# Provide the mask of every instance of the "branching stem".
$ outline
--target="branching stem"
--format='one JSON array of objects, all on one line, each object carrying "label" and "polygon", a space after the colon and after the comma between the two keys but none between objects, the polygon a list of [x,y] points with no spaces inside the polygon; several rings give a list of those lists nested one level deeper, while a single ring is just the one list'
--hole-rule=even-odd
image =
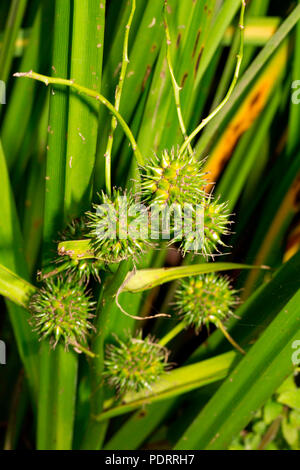
[{"label": "branching stem", "polygon": [[[188,139],[188,135],[187,134],[185,125],[182,114],[180,96],[181,87],[178,84],[176,80],[172,63],[170,46],[171,44],[171,38],[168,24],[167,19],[167,0],[165,0],[164,5],[164,22],[166,42],[167,54],[167,59],[168,67],[171,78],[175,101],[178,118],[179,123],[182,134],[186,143]],[[193,150],[189,141],[186,147],[187,147],[190,155],[193,155]]]},{"label": "branching stem", "polygon": [[203,128],[219,113],[229,100],[236,85],[238,79],[244,51],[244,28],[245,30],[244,21],[246,2],[246,0],[242,0],[242,3],[240,16],[239,27],[241,31],[240,47],[239,52],[237,56],[237,62],[233,80],[229,89],[225,97],[221,103],[217,107],[207,118],[203,119],[199,125],[190,135],[185,141],[181,147],[179,151],[179,155],[182,155],[190,143]]},{"label": "branching stem", "polygon": [[[131,0],[131,9],[125,31],[123,47],[122,61],[121,70],[118,83],[116,88],[115,95],[115,100],[114,107],[116,111],[119,111],[121,98],[128,64],[129,63],[128,52],[128,43],[130,30],[136,7],[136,0]],[[111,195],[111,155],[115,130],[117,126],[117,119],[114,114],[111,122],[111,126],[106,149],[105,154],[105,177],[106,191],[108,195]]]},{"label": "branching stem", "polygon": [[102,95],[96,91],[77,84],[72,80],[65,79],[47,76],[36,73],[31,71],[24,73],[15,73],[14,76],[17,77],[24,77],[33,79],[42,82],[47,86],[50,84],[60,85],[64,86],[68,86],[78,92],[94,98],[99,101],[105,106],[109,109],[109,110],[116,118],[130,142],[137,161],[139,165],[143,165],[144,161],[143,157],[139,149],[136,141],[129,127],[124,119],[111,103]]},{"label": "branching stem", "polygon": [[160,340],[158,344],[162,346],[165,346],[175,337],[182,331],[186,328],[186,325],[183,321],[179,323],[162,338]]},{"label": "branching stem", "polygon": [[238,350],[241,354],[245,355],[246,353],[230,335],[221,321],[218,321],[216,325],[221,331],[226,338],[234,348]]}]

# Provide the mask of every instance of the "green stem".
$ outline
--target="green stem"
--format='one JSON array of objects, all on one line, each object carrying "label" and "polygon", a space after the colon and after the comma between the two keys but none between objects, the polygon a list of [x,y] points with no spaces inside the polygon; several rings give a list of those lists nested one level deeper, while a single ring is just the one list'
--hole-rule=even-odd
[{"label": "green stem", "polygon": [[[185,141],[189,140],[188,139],[186,129],[183,118],[181,107],[180,94],[181,88],[178,84],[176,80],[172,63],[170,46],[171,44],[171,38],[167,20],[167,0],[165,0],[164,5],[164,22],[166,42],[167,54],[166,53],[167,59],[168,67],[171,78],[175,101],[178,118],[179,123],[181,131]],[[187,147],[190,155],[193,155],[193,150],[189,141]]]},{"label": "green stem", "polygon": [[244,21],[246,2],[246,0],[242,0],[242,3],[240,16],[239,27],[241,31],[240,48],[239,53],[237,56],[237,62],[233,80],[229,89],[224,99],[220,104],[207,118],[203,119],[199,125],[190,135],[185,141],[181,147],[179,151],[179,155],[182,155],[190,143],[203,128],[219,113],[229,100],[235,87],[238,80],[241,65],[243,57],[244,49],[244,28],[245,30]]},{"label": "green stem", "polygon": [[132,261],[123,261],[119,266],[118,270],[112,280],[107,280],[103,288],[99,299],[96,326],[96,332],[92,346],[92,350],[96,357],[90,362],[91,384],[92,388],[91,395],[91,406],[90,415],[82,446],[83,449],[91,449],[95,450],[100,449],[105,432],[106,424],[95,422],[95,416],[102,412],[104,403],[104,389],[103,378],[105,346],[107,340],[111,332],[115,320],[115,316],[120,314],[115,298],[120,287],[123,283],[132,265]]},{"label": "green stem", "polygon": [[91,358],[95,358],[96,356],[96,354],[95,354],[87,348],[80,344],[76,342],[70,342],[71,346],[73,346],[76,351],[82,353],[86,354],[87,356]]},{"label": "green stem", "polygon": [[144,165],[144,160],[134,137],[129,127],[124,119],[111,103],[102,95],[96,91],[77,84],[73,80],[51,77],[39,74],[31,71],[24,73],[15,73],[14,76],[17,77],[24,77],[36,80],[42,82],[47,86],[50,84],[54,84],[59,85],[68,86],[78,92],[94,98],[99,101],[110,110],[110,111],[116,118],[123,129],[130,142],[137,161],[139,165]]},{"label": "green stem", "polygon": [[27,308],[30,297],[36,292],[36,288],[32,285],[18,276],[14,273],[2,265],[0,265],[0,295],[4,296],[13,302],[18,305]]},{"label": "green stem", "polygon": [[[119,111],[120,103],[126,74],[127,68],[129,62],[128,53],[128,43],[130,30],[136,7],[136,0],[131,0],[131,9],[125,31],[123,47],[122,61],[121,70],[118,83],[116,88],[115,97],[115,102],[114,106],[116,111]],[[106,191],[108,195],[111,195],[111,155],[115,130],[117,126],[117,120],[115,116],[112,116],[111,127],[109,135],[106,149],[105,154],[105,179]]]},{"label": "green stem", "polygon": [[[55,350],[50,349],[48,341],[42,341],[40,352],[40,373],[36,444],[37,450],[70,450],[72,446],[74,421],[78,362],[78,358],[74,351],[66,351],[63,344],[58,344]],[[66,155],[67,144],[69,91],[55,86],[49,97],[49,112],[46,167],[46,175],[45,198],[43,232],[43,249],[42,264],[48,263],[48,259],[51,255],[53,250],[53,241],[63,226],[63,213],[65,198]],[[69,58],[71,45],[70,34],[72,29],[71,12],[71,3],[63,0],[56,0],[54,12],[53,37],[53,45],[51,61],[53,75],[69,76]]]},{"label": "green stem", "polygon": [[16,39],[24,16],[27,4],[27,0],[12,0],[5,28],[3,43],[1,48],[0,61],[0,78],[6,83],[8,79],[11,66],[14,56]]},{"label": "green stem", "polygon": [[230,335],[226,329],[221,321],[217,321],[216,326],[219,328],[226,338],[233,346],[236,349],[242,354],[244,355],[246,354],[245,350],[241,348],[238,344]]},{"label": "green stem", "polygon": [[182,331],[184,330],[186,326],[184,322],[183,321],[179,323],[170,331],[157,343],[162,346],[166,346],[170,341]]}]

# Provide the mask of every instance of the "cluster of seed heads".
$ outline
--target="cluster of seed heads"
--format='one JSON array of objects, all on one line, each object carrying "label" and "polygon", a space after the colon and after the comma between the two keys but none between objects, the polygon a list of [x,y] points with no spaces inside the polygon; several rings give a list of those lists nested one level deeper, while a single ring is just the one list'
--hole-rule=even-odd
[{"label": "cluster of seed heads", "polygon": [[47,279],[44,284],[32,297],[29,304],[29,309],[32,315],[32,324],[34,329],[39,335],[41,339],[48,338],[54,348],[61,339],[66,347],[73,346],[76,350],[80,350],[80,345],[85,344],[89,333],[93,327],[90,321],[93,317],[93,313],[95,305],[90,296],[86,291],[84,284],[80,283],[73,276],[58,276]]},{"label": "cluster of seed heads", "polygon": [[111,344],[107,346],[104,376],[108,383],[122,394],[128,391],[138,392],[143,389],[151,390],[152,386],[167,369],[167,362],[168,354],[167,350],[159,345],[149,336],[143,339],[140,333],[136,338],[129,336],[123,341],[116,337],[116,344]]},{"label": "cluster of seed heads", "polygon": [[118,263],[124,259],[133,258],[135,261],[139,255],[144,252],[148,244],[147,239],[147,233],[141,233],[140,227],[143,228],[143,216],[134,207],[138,207],[131,193],[114,188],[111,199],[103,191],[100,196],[100,204],[93,204],[94,211],[87,212],[87,223],[88,231],[87,235],[91,240],[90,244],[97,258],[108,264],[111,263]]},{"label": "cluster of seed heads", "polygon": [[169,152],[165,150],[160,156],[156,155],[148,164],[141,169],[141,176],[142,182],[141,184],[143,200],[149,204],[155,203],[161,205],[182,204],[198,204],[201,199],[205,196],[205,187],[206,183],[202,169],[202,164],[194,158],[185,153],[180,156],[173,149]]},{"label": "cluster of seed heads", "polygon": [[[93,210],[86,213],[84,217],[75,219],[69,224],[61,235],[62,240],[90,239],[91,248],[95,256],[91,259],[71,259],[67,256],[61,256],[60,260],[66,271],[65,275],[50,277],[32,298],[30,304],[34,327],[42,338],[49,338],[54,347],[61,340],[67,345],[76,347],[86,343],[88,334],[92,327],[91,322],[94,305],[85,287],[92,276],[99,281],[101,272],[106,266],[130,258],[135,261],[148,247],[149,209],[155,205],[161,207],[168,207],[174,204],[181,206],[186,204],[203,208],[203,230],[198,229],[192,214],[191,232],[184,234],[180,241],[183,253],[193,250],[207,256],[219,253],[219,246],[225,246],[222,237],[229,234],[230,216],[226,203],[220,203],[205,192],[207,184],[201,163],[187,153],[180,155],[173,149],[171,152],[164,151],[160,156],[155,156],[151,162],[141,169],[141,188],[140,201],[147,206],[146,214],[139,211],[139,205],[130,192],[114,189],[111,197],[101,192],[99,204],[93,204]],[[137,391],[143,388],[150,388],[152,384],[166,368],[166,351],[149,337],[144,340],[140,336],[136,338],[128,337],[126,341],[118,340],[118,345],[110,345],[107,353],[105,374],[110,384],[122,392],[129,390]],[[214,275],[207,275],[183,281],[176,295],[177,310],[187,324],[199,329],[203,324],[225,319],[232,314],[232,309],[236,302],[235,293],[230,287],[227,280]],[[146,219],[146,233],[142,232]],[[176,241],[175,229],[172,241]]]},{"label": "cluster of seed heads", "polygon": [[[150,236],[150,213],[153,208],[163,209],[173,207],[192,207],[188,220],[184,211],[184,221],[191,229],[178,238],[174,218],[170,222],[170,244],[179,240],[181,250],[184,255],[188,252],[200,253],[205,257],[220,254],[220,248],[226,246],[223,241],[223,236],[230,234],[230,215],[226,203],[221,203],[206,192],[207,183],[203,169],[203,162],[198,161],[186,152],[181,154],[173,149],[169,152],[165,151],[159,156],[155,156],[148,164],[141,168],[141,193],[137,196],[146,208],[146,213],[139,211],[140,205],[130,192],[114,188],[111,197],[103,192],[99,195],[100,200],[98,204],[93,204],[93,210],[86,213],[84,217],[74,220],[67,226],[62,238],[66,240],[73,240],[88,237],[95,259],[70,260],[68,256],[62,257],[61,261],[66,263],[69,270],[85,282],[92,276],[100,281],[100,270],[106,265],[117,263],[130,258],[136,261],[141,254],[146,250],[152,240],[163,238],[163,229],[161,225],[157,228],[151,226]],[[203,219],[200,223],[195,215],[199,207],[203,212]]]},{"label": "cluster of seed heads", "polygon": [[[190,214],[188,224],[191,228],[190,232],[186,233],[179,240],[174,229],[172,241],[181,241],[180,247],[184,255],[188,252],[200,253],[205,257],[220,253],[220,247],[225,245],[221,237],[230,234],[229,227],[231,223],[230,216],[226,203],[220,203],[205,191],[207,184],[202,167],[203,163],[198,161],[187,153],[177,154],[174,149],[170,152],[164,151],[160,156],[156,156],[145,166],[141,170],[142,201],[149,205],[170,206],[175,204],[181,207],[185,205],[190,205],[195,209]],[[203,211],[203,221],[199,224],[196,217],[196,207],[200,207]]]},{"label": "cluster of seed heads", "polygon": [[219,321],[223,322],[233,315],[233,311],[238,302],[237,291],[231,288],[229,280],[225,277],[213,273],[195,276],[182,280],[179,287],[176,292],[175,297],[175,304],[177,312],[187,326],[193,326],[198,331],[205,325],[212,323],[218,324]]}]

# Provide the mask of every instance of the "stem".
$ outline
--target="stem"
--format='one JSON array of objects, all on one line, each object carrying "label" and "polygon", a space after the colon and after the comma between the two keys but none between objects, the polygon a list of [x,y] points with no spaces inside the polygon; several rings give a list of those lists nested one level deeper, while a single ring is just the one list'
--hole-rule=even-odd
[{"label": "stem", "polygon": [[27,308],[30,299],[32,295],[36,292],[36,288],[32,285],[2,265],[0,263],[0,295],[4,296],[16,304],[23,307]]},{"label": "stem", "polygon": [[95,358],[96,356],[96,354],[95,354],[87,348],[80,344],[76,342],[71,342],[70,344],[78,351],[85,354],[89,357],[91,358]]},{"label": "stem", "polygon": [[167,20],[167,0],[165,0],[164,5],[164,23],[166,40],[167,54],[167,60],[169,71],[171,78],[175,101],[178,118],[179,123],[181,131],[185,141],[187,144],[185,148],[187,147],[190,155],[193,155],[193,150],[189,141],[188,143],[188,138],[182,114],[180,96],[181,87],[178,84],[176,80],[172,63],[170,46],[171,44],[171,38]]},{"label": "stem", "polygon": [[143,157],[139,149],[136,141],[129,127],[124,119],[111,103],[102,95],[96,91],[77,84],[73,80],[51,77],[39,74],[31,71],[24,73],[16,73],[12,76],[17,77],[24,77],[33,79],[42,82],[47,86],[51,84],[61,85],[68,86],[78,92],[94,98],[99,101],[110,110],[112,114],[116,117],[124,132],[128,138],[130,142],[137,161],[139,165],[143,165],[144,161]]},{"label": "stem", "polygon": [[91,405],[90,414],[86,430],[81,447],[83,449],[100,449],[106,429],[106,423],[99,423],[95,421],[95,416],[102,413],[105,395],[104,391],[105,387],[103,380],[105,345],[113,329],[115,319],[119,312],[115,298],[120,287],[123,283],[128,273],[132,267],[132,261],[124,261],[120,263],[118,270],[112,279],[108,279],[102,289],[98,303],[97,314],[97,318],[95,326],[97,331],[92,342],[92,350],[96,357],[90,363],[91,385],[92,389],[91,394]]},{"label": "stem", "polygon": [[26,413],[28,404],[28,394],[24,379],[24,372],[25,371],[21,370],[18,376],[16,384],[12,395],[12,399],[10,407],[9,419],[8,421],[3,450],[14,450],[21,429],[22,423]]},{"label": "stem", "polygon": [[236,349],[242,354],[245,355],[246,353],[235,341],[230,335],[226,329],[221,321],[217,321],[216,325],[222,332],[226,338],[233,346]]},{"label": "stem", "polygon": [[[127,68],[129,62],[128,55],[128,42],[130,30],[132,22],[136,7],[136,0],[131,0],[131,9],[127,24],[125,28],[125,32],[123,48],[122,61],[121,70],[118,84],[116,88],[115,95],[115,102],[114,106],[116,111],[119,111],[120,104]],[[111,154],[113,143],[114,133],[117,126],[117,120],[115,116],[113,116],[105,154],[105,179],[106,191],[108,195],[111,195]]]},{"label": "stem", "polygon": [[185,324],[183,321],[179,323],[170,331],[158,342],[159,345],[164,346],[167,344],[185,328]]},{"label": "stem", "polygon": [[240,48],[239,53],[237,56],[237,62],[233,80],[229,89],[224,99],[220,104],[207,118],[203,119],[199,125],[190,135],[185,141],[181,147],[179,151],[179,156],[182,155],[190,143],[203,128],[219,113],[229,100],[237,82],[243,57],[244,49],[244,28],[245,30],[244,21],[246,2],[246,0],[242,0],[242,3],[240,16],[239,27],[241,31]]}]

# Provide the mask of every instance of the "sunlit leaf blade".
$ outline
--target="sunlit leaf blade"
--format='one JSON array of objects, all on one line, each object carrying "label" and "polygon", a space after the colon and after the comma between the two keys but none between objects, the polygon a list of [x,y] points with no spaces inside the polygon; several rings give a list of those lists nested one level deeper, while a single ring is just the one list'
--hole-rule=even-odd
[{"label": "sunlit leaf blade", "polygon": [[226,376],[236,356],[236,352],[231,352],[220,356],[198,363],[176,369],[166,374],[157,381],[153,386],[152,390],[147,392],[143,391],[135,394],[127,394],[122,399],[122,404],[112,407],[113,401],[111,400],[105,403],[103,412],[94,419],[101,421],[111,417],[126,413],[146,404],[149,404],[182,394],[215,381],[220,380]]},{"label": "sunlit leaf blade", "polygon": [[185,432],[176,445],[176,449],[225,449],[230,443],[233,437],[247,425],[254,413],[271,395],[288,376],[293,371],[292,354],[292,344],[298,338],[300,329],[300,292],[299,290],[270,325],[244,358]]},{"label": "sunlit leaf blade", "polygon": [[168,282],[185,277],[200,274],[212,272],[246,269],[269,269],[264,266],[258,266],[244,265],[236,263],[205,263],[198,265],[176,267],[174,268],[163,268],[139,270],[129,275],[127,282],[125,280],[124,291],[137,292],[149,289],[162,284]]}]

